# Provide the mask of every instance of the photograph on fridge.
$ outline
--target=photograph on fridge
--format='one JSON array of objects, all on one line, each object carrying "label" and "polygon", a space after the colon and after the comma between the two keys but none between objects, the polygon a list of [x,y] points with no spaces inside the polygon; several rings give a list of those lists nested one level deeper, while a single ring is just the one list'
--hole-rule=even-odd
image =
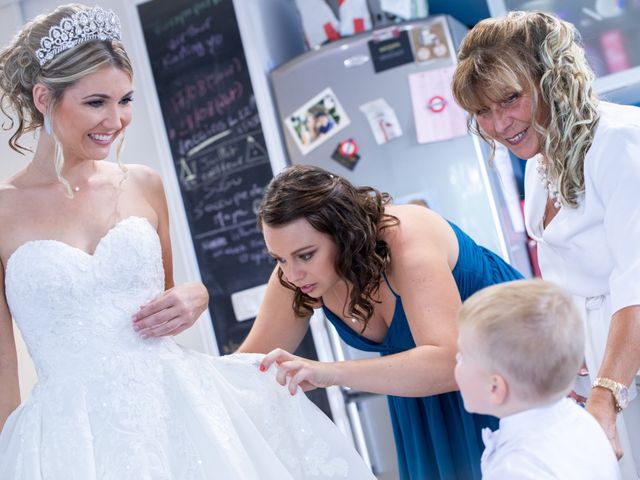
[{"label": "photograph on fridge", "polygon": [[300,151],[305,155],[346,127],[350,122],[349,118],[331,88],[326,88],[287,117],[284,122]]}]

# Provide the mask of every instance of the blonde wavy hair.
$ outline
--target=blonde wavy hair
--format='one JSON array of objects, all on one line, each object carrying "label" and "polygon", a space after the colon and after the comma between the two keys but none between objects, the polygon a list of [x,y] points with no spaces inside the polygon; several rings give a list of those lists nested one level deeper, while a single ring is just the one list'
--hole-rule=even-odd
[{"label": "blonde wavy hair", "polygon": [[[5,131],[15,129],[8,142],[10,147],[23,155],[31,150],[18,142],[22,136],[44,126],[44,116],[35,106],[32,92],[35,84],[40,83],[47,87],[51,94],[51,99],[46,114],[51,122],[51,114],[62,99],[65,91],[79,80],[106,67],[113,66],[123,71],[133,78],[133,69],[129,58],[122,44],[117,41],[88,41],[58,54],[42,67],[36,55],[42,38],[48,35],[51,27],[59,24],[62,19],[89,8],[78,3],[60,6],[49,14],[41,15],[26,23],[9,44],[0,51],[0,110],[10,121],[1,125]],[[64,160],[62,148],[55,134],[51,132],[55,147],[55,169],[58,180],[66,187],[69,196],[73,196],[70,184],[62,175]],[[127,169],[120,160],[120,154],[124,144],[124,133],[116,148],[116,159],[126,178]]]},{"label": "blonde wavy hair", "polygon": [[487,101],[500,103],[514,93],[529,92],[532,100],[532,127],[541,140],[541,152],[547,165],[549,178],[556,186],[563,204],[576,208],[584,187],[584,158],[591,145],[599,118],[597,98],[593,90],[594,73],[586,60],[578,32],[573,25],[547,13],[514,11],[501,18],[492,18],[481,21],[466,35],[460,47],[457,66],[452,83],[453,98],[469,113],[468,127],[491,145],[493,155],[496,143],[479,128],[476,116]]}]

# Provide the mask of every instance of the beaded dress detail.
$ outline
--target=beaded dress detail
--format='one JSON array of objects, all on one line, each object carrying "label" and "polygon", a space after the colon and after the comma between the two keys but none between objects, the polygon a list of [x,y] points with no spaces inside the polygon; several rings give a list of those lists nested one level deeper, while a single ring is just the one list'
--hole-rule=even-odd
[{"label": "beaded dress detail", "polygon": [[263,374],[257,368],[261,355],[246,354],[212,357],[183,349],[170,338],[143,339],[133,330],[131,317],[139,307],[162,292],[164,283],[160,243],[154,228],[145,218],[129,217],[119,222],[101,239],[93,255],[55,240],[32,240],[18,247],[7,262],[5,274],[6,298],[38,372],[38,382],[29,398],[10,415],[0,435],[0,478],[16,480],[113,480],[310,479],[375,479],[345,437],[324,414],[302,394],[292,395],[275,381],[273,369]]}]

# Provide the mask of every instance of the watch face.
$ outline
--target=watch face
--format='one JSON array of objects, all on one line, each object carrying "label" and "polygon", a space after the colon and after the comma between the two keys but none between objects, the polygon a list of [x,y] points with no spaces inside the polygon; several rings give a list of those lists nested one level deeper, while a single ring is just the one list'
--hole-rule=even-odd
[{"label": "watch face", "polygon": [[629,393],[627,388],[621,388],[618,393],[618,403],[620,408],[623,409],[627,407],[629,402]]}]

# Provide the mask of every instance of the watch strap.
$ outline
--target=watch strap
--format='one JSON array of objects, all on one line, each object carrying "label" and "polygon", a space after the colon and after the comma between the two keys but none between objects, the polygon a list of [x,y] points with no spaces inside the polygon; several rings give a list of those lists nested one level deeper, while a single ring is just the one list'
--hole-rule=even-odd
[{"label": "watch strap", "polygon": [[614,399],[616,411],[619,412],[623,410],[627,405],[628,401],[624,401],[627,397],[627,387],[623,384],[609,378],[605,377],[597,377],[593,383],[592,388],[600,387],[606,389],[610,391]]}]

